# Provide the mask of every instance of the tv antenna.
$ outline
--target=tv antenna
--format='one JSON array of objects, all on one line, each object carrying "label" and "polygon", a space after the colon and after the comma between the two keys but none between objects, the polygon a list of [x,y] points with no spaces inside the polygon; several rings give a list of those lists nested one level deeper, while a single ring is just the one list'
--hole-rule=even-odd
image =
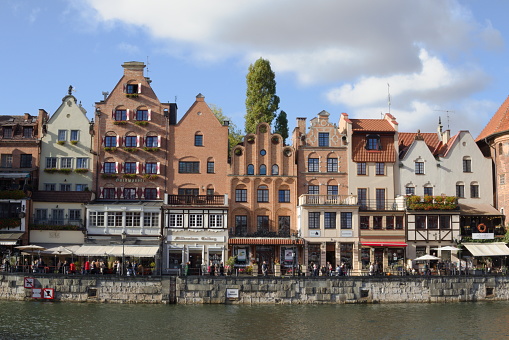
[{"label": "tv antenna", "polygon": [[148,78],[149,72],[149,68],[148,66],[150,65],[149,60],[149,56],[147,56],[147,61],[146,66],[147,64],[146,70],[146,74]]},{"label": "tv antenna", "polygon": [[388,93],[388,111],[389,115],[391,111],[390,108],[391,110],[391,105],[390,90],[390,85],[391,84],[387,83]]},{"label": "tv antenna", "polygon": [[450,130],[450,126],[449,125],[450,121],[450,117],[449,113],[453,113],[456,111],[448,110],[433,110],[435,111],[444,112],[446,113],[447,121],[447,130]]}]

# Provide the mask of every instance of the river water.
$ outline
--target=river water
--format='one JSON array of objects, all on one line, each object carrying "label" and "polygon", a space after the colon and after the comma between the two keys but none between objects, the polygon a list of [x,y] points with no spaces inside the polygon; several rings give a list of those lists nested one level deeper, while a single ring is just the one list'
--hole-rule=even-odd
[{"label": "river water", "polygon": [[136,339],[140,340],[163,339],[370,339],[500,339],[509,335],[509,302],[494,302],[429,304],[334,305],[258,305],[254,306],[224,305],[158,305],[106,304],[43,302],[11,302],[1,301],[0,306],[0,339]]}]

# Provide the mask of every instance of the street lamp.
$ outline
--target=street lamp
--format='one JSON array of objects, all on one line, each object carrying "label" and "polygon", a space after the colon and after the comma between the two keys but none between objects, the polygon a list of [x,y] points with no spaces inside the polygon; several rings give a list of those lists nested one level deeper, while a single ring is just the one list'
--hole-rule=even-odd
[{"label": "street lamp", "polygon": [[122,242],[122,258],[121,271],[121,275],[124,276],[125,260],[125,242],[127,235],[127,234],[124,230],[121,234]]}]

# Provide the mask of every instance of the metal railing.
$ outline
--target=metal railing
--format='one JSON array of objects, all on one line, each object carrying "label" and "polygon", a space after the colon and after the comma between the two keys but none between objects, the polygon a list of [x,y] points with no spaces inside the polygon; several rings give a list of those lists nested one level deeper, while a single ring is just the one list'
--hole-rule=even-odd
[{"label": "metal railing", "polygon": [[373,200],[367,199],[365,200],[358,200],[359,210],[363,210],[366,211],[370,210],[383,211],[404,211],[406,207],[404,200],[393,199],[391,200],[387,199],[381,200]]},{"label": "metal railing", "polygon": [[299,197],[299,205],[357,205],[357,196],[353,195],[322,195],[308,194],[304,194]]},{"label": "metal railing", "polygon": [[226,205],[226,200],[224,195],[168,195],[166,204],[171,205],[203,205],[218,206],[222,206]]}]

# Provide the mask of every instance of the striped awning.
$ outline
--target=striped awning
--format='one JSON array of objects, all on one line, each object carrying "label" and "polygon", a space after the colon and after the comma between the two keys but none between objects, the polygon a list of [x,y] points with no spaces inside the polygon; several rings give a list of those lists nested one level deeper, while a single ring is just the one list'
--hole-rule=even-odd
[{"label": "striped awning", "polygon": [[76,250],[75,255],[82,256],[115,256],[119,257],[123,255],[127,256],[138,257],[154,257],[160,249],[158,245],[149,246],[121,245],[92,245],[84,245]]},{"label": "striped awning", "polygon": [[509,249],[505,243],[498,242],[496,243],[485,243],[475,244],[463,243],[464,246],[471,252],[473,256],[509,256]]},{"label": "striped awning", "polygon": [[298,244],[300,245],[304,243],[302,239],[293,240],[290,238],[230,238],[228,243],[235,245],[289,245]]},{"label": "striped awning", "polygon": [[408,245],[407,243],[403,242],[361,242],[362,247],[363,246],[376,247],[407,247]]}]

